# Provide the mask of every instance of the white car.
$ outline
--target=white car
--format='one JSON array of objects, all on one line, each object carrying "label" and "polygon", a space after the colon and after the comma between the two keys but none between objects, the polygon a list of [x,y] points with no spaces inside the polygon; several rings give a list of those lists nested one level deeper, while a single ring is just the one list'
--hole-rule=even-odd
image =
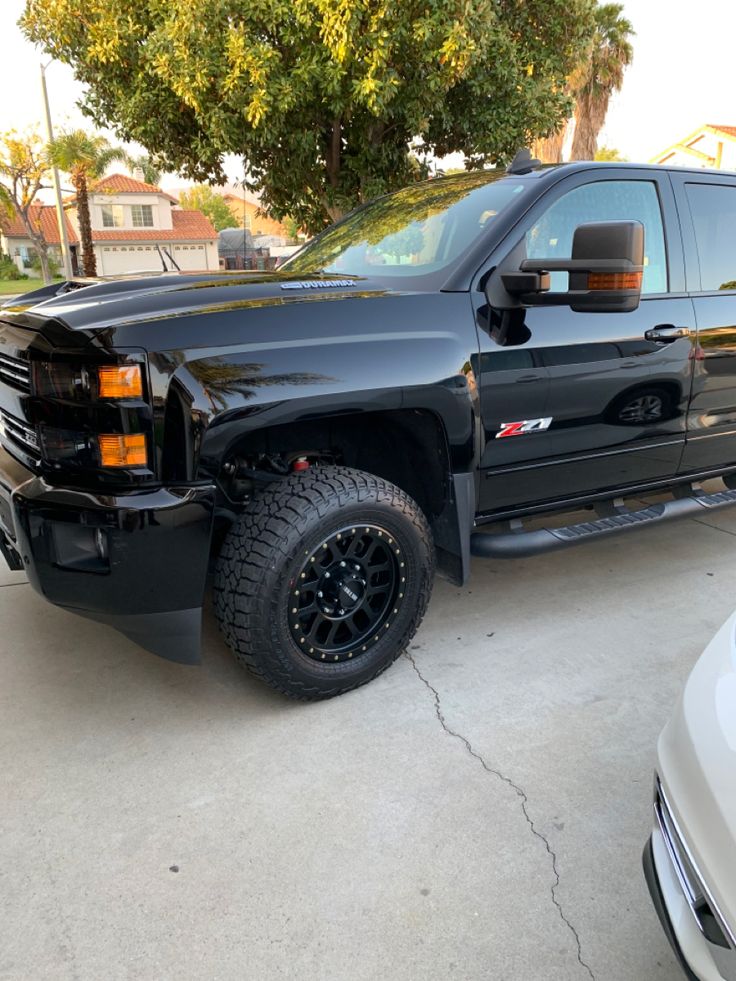
[{"label": "white car", "polygon": [[734,613],[719,631],[694,667],[676,711],[660,737],[658,748],[658,770],[655,780],[654,831],[644,850],[644,869],[649,889],[662,925],[687,977],[696,981],[736,981],[736,617]]}]

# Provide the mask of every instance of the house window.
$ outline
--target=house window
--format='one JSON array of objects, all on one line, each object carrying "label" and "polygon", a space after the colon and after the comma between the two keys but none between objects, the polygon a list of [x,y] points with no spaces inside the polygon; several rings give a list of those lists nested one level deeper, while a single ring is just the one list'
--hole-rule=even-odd
[{"label": "house window", "polygon": [[131,206],[132,216],[132,223],[133,227],[153,227],[152,205],[144,205],[136,204]]},{"label": "house window", "polygon": [[102,215],[103,227],[118,228],[123,226],[123,209],[122,205],[102,205]]}]

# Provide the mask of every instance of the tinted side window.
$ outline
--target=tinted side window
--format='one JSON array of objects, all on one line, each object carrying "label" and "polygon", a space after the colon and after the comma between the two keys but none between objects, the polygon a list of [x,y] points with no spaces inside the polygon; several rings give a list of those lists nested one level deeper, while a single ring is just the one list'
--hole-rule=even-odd
[{"label": "tinted side window", "polygon": [[501,350],[481,354],[481,368],[482,372],[491,371],[508,371],[528,369],[534,367],[534,362],[531,350],[513,349]]},{"label": "tinted side window", "polygon": [[736,289],[736,186],[690,183],[685,186],[694,225],[700,268],[702,290],[717,290]]},{"label": "tinted side window", "polygon": [[[645,226],[645,262],[642,293],[646,294],[666,292],[668,284],[664,232],[660,205],[655,183],[648,181],[622,180],[618,181],[599,181],[579,186],[558,199],[527,233],[526,240],[527,257],[532,258],[571,258],[573,232],[579,224],[598,221],[637,220]],[[552,291],[568,290],[568,275],[564,273],[552,273]]]}]

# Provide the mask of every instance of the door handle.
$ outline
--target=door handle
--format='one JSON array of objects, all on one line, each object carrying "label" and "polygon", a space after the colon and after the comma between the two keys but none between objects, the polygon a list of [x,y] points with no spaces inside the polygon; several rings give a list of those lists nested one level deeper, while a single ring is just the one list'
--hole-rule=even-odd
[{"label": "door handle", "polygon": [[689,337],[691,333],[690,329],[686,327],[679,327],[672,325],[658,325],[658,326],[645,332],[645,338],[648,340],[669,343],[678,339]]},{"label": "door handle", "polygon": [[531,374],[520,377],[516,380],[518,384],[525,384],[530,383],[541,380],[544,376],[540,374]]}]

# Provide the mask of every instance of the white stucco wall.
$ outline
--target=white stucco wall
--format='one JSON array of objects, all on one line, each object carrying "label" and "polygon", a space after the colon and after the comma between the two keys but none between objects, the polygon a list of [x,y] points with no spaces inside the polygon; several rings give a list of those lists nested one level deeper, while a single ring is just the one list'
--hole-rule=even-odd
[{"label": "white stucco wall", "polygon": [[[131,206],[135,204],[150,205],[153,210],[153,228],[172,229],[171,203],[165,196],[148,193],[133,194],[129,193],[121,194],[90,194],[90,217],[92,229],[103,229],[102,208],[106,205],[120,205],[124,208],[122,229],[133,229],[131,213]],[[73,218],[76,224],[76,209]]]}]

